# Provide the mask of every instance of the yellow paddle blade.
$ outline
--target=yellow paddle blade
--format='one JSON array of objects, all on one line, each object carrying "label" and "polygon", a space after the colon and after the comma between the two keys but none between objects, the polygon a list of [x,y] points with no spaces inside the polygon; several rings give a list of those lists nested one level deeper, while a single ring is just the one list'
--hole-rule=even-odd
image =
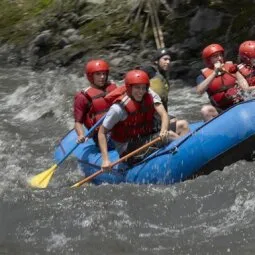
[{"label": "yellow paddle blade", "polygon": [[56,164],[50,168],[39,174],[31,178],[28,182],[30,185],[31,186],[37,188],[46,188],[48,186],[49,182],[53,175],[58,165]]},{"label": "yellow paddle blade", "polygon": [[[85,182],[80,183],[82,182],[78,182],[73,185],[69,187],[73,188],[79,187]],[[88,186],[88,183],[87,184]],[[86,184],[85,183],[85,185],[86,185]]]},{"label": "yellow paddle blade", "polygon": [[80,185],[79,181],[78,183],[75,183],[75,184],[70,187],[72,188],[77,187],[81,186]]}]

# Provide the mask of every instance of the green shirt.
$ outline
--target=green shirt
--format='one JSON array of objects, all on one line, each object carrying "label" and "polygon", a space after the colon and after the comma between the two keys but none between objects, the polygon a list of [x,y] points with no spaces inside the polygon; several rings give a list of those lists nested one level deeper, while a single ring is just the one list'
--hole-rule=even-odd
[{"label": "green shirt", "polygon": [[150,88],[159,95],[166,110],[167,112],[168,106],[168,99],[169,87],[169,83],[167,79],[162,75],[159,73],[158,73],[151,79],[150,80]]}]

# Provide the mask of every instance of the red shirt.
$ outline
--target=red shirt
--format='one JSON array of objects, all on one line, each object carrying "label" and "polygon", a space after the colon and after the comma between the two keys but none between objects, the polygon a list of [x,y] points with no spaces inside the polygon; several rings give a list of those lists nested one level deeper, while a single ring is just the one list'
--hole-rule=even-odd
[{"label": "red shirt", "polygon": [[89,103],[85,96],[81,92],[77,92],[74,98],[74,105],[73,110],[74,118],[75,122],[83,123],[84,116],[89,110],[88,105],[89,107]]}]

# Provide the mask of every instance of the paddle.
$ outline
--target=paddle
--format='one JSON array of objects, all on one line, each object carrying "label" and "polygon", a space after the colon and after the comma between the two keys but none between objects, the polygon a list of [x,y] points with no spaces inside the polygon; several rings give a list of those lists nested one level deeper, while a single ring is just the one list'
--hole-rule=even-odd
[{"label": "paddle", "polygon": [[[139,148],[128,154],[124,156],[116,161],[112,163],[111,162],[111,167],[112,167],[126,160],[136,154],[151,146],[152,145],[161,140],[161,137],[158,137],[153,140]],[[102,169],[89,176],[78,182],[71,186],[71,188],[78,187],[79,187],[83,184],[91,180],[95,177],[104,172],[104,170]]]},{"label": "paddle", "polygon": [[[64,162],[64,161],[68,156],[72,154],[72,153],[79,145],[79,143],[77,143],[58,163],[53,165],[53,166],[46,170],[31,178],[28,182],[30,185],[31,186],[37,188],[46,188],[48,185],[55,171],[60,164]],[[90,136],[95,130],[97,127],[101,125],[105,117],[104,115],[87,133],[86,136],[86,138]]]}]

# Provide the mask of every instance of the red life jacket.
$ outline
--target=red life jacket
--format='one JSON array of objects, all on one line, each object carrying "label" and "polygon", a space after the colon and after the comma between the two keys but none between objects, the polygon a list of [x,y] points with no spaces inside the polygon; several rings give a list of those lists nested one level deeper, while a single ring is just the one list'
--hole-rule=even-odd
[{"label": "red life jacket", "polygon": [[153,130],[153,118],[155,111],[153,97],[148,93],[145,94],[142,102],[137,102],[130,97],[126,93],[126,88],[127,87],[123,86],[118,88],[110,94],[106,96],[106,100],[109,104],[116,103],[120,103],[127,112],[128,116],[124,121],[121,121],[115,125],[111,131],[111,136],[113,140],[123,143],[129,141],[127,140],[138,138],[139,136],[143,136],[151,134]]},{"label": "red life jacket", "polygon": [[102,117],[105,112],[107,112],[111,105],[109,105],[105,99],[105,96],[109,93],[117,88],[116,84],[111,83],[103,90],[91,87],[87,88],[87,89],[82,91],[81,93],[85,96],[88,101],[89,105],[89,110],[85,115],[84,121],[84,125],[89,129]]},{"label": "red life jacket", "polygon": [[[226,109],[236,103],[236,101],[241,101],[241,100],[238,96],[240,90],[236,87],[236,78],[234,74],[224,73],[223,73],[219,76],[215,77],[212,81],[207,90],[210,100],[213,105],[222,109]],[[207,78],[214,70],[209,68],[206,68],[202,70],[203,75]],[[230,67],[233,65],[232,62],[225,62],[223,69],[227,71],[228,72]]]},{"label": "red life jacket", "polygon": [[238,69],[239,71],[244,77],[247,81],[250,87],[251,86],[255,86],[255,68],[249,66],[241,63],[241,64],[238,65]]}]

